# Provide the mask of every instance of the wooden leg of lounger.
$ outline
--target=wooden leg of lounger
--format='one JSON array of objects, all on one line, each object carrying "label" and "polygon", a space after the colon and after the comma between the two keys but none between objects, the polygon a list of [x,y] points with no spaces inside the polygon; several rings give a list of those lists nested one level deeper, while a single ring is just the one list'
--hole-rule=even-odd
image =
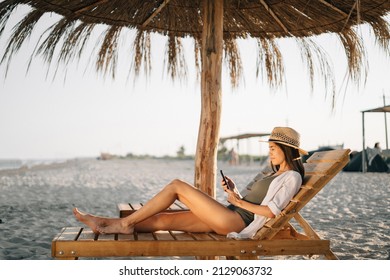
[{"label": "wooden leg of lounger", "polygon": [[[293,217],[300,223],[300,224],[303,228],[305,232],[311,239],[315,239],[319,240],[321,239],[318,235],[311,227],[305,219],[298,213]],[[328,259],[332,260],[336,260],[338,259],[336,255],[332,252],[330,248],[329,249],[329,250],[324,253],[325,258]]]},{"label": "wooden leg of lounger", "polygon": [[333,260],[338,260],[338,257],[330,250],[324,254],[326,259]]},{"label": "wooden leg of lounger", "polygon": [[318,235],[304,218],[298,213],[297,212],[294,216],[295,220],[301,225],[303,229],[306,234],[310,239],[317,240],[321,239]]}]

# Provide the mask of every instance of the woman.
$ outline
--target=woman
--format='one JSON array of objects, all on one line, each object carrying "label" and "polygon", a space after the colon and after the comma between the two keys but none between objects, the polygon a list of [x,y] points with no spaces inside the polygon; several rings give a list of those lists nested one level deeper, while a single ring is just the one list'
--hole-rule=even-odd
[{"label": "woman", "polygon": [[[124,218],[110,218],[100,217],[80,212],[77,208],[73,209],[74,214],[77,219],[88,226],[96,233],[115,233],[130,234],[134,232],[151,232],[159,230],[174,230],[194,232],[215,232],[219,234],[235,233],[231,237],[242,237],[235,232],[243,233],[245,237],[251,237],[257,229],[261,227],[263,223],[259,223],[259,216],[263,220],[277,216],[298,190],[301,185],[304,174],[304,169],[299,153],[308,154],[303,150],[299,148],[299,134],[290,127],[275,127],[272,132],[269,139],[269,155],[273,172],[268,176],[254,183],[250,191],[242,199],[238,196],[234,182],[227,176],[227,181],[232,190],[222,181],[222,186],[228,197],[229,206],[227,207],[185,182],[177,179],[172,181],[136,212]],[[177,199],[188,207],[189,211],[169,213],[161,213]]]}]

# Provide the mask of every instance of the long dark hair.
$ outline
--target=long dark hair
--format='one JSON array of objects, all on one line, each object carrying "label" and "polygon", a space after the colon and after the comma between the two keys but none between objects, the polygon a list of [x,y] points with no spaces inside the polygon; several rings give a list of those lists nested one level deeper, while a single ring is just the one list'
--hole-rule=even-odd
[{"label": "long dark hair", "polygon": [[[301,176],[303,181],[305,173],[304,167],[301,159],[300,156],[298,149],[274,142],[277,146],[281,148],[285,156],[285,159],[287,163],[292,169],[293,170],[298,172]],[[275,172],[279,170],[280,166],[278,165],[275,166],[271,163],[272,168]]]}]

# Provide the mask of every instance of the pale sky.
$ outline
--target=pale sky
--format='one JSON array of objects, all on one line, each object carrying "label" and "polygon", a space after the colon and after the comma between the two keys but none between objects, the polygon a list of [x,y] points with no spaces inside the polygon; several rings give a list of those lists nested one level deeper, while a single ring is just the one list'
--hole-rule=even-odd
[{"label": "pale sky", "polygon": [[[200,112],[200,87],[195,75],[192,58],[192,41],[188,40],[184,44],[188,54],[189,77],[187,82],[172,82],[163,71],[162,63],[166,40],[154,35],[152,42],[152,75],[147,81],[142,75],[133,85],[133,79],[127,80],[129,58],[121,60],[116,80],[96,74],[91,67],[86,73],[84,64],[89,58],[68,67],[65,81],[65,73],[62,67],[53,81],[53,71],[46,77],[47,66],[36,60],[26,76],[28,59],[38,35],[33,33],[30,44],[23,47],[12,63],[6,78],[4,77],[5,65],[0,66],[0,159],[40,159],[86,157],[96,157],[102,152],[124,155],[128,153],[159,155],[175,155],[180,146],[184,145],[187,154],[195,154]],[[301,133],[302,149],[313,150],[322,145],[344,144],[344,147],[360,151],[362,147],[362,116],[361,111],[382,106],[384,93],[390,105],[390,58],[379,51],[365,27],[360,32],[368,41],[369,72],[365,86],[356,87],[351,83],[343,83],[346,67],[340,43],[330,36],[321,36],[322,46],[329,52],[336,76],[337,104],[332,112],[330,96],[326,97],[323,82],[316,82],[314,92],[310,91],[307,76],[300,60],[300,53],[295,49],[295,45],[287,40],[280,41],[285,60],[287,85],[277,92],[272,92],[261,79],[255,77],[256,45],[254,41],[240,43],[244,66],[245,84],[232,91],[227,74],[223,80],[223,107],[221,127],[221,137],[244,133],[270,132],[274,126],[291,126]],[[386,148],[384,113],[379,113],[366,114],[366,144],[372,147],[376,141],[381,143],[382,148]],[[263,154],[267,153],[267,144],[258,144],[258,139],[240,142],[240,153]],[[0,54],[4,51],[11,25],[7,25],[7,30],[0,40]],[[227,145],[235,146],[233,142]]]}]

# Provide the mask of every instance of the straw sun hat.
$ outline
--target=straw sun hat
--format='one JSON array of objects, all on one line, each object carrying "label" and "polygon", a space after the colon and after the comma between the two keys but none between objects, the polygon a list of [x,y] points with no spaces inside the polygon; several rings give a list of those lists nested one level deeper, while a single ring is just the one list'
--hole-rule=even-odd
[{"label": "straw sun hat", "polygon": [[262,142],[273,142],[277,143],[298,149],[300,154],[307,155],[308,155],[308,152],[300,148],[300,134],[296,131],[293,129],[289,127],[275,127],[272,131],[271,135],[267,141],[261,140],[259,141]]}]

